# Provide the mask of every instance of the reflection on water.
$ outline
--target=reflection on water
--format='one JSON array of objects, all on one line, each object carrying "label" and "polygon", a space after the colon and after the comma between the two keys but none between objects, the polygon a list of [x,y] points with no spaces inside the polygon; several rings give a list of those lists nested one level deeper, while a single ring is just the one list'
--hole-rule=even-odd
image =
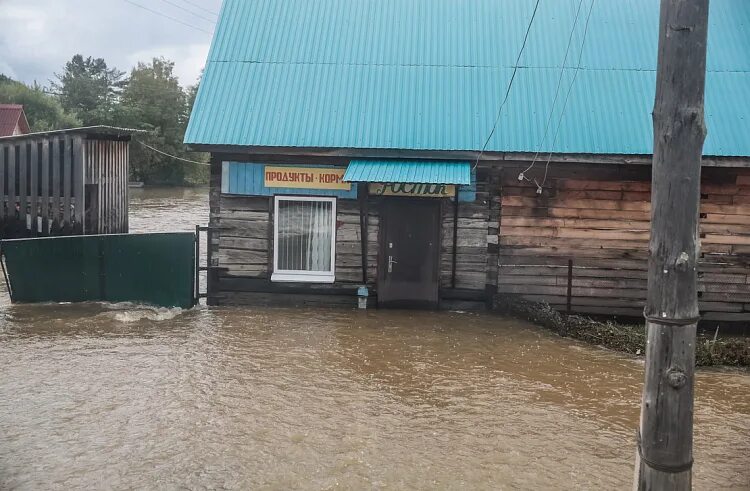
[{"label": "reflection on water", "polygon": [[[379,311],[198,308],[188,311],[147,308],[119,303],[113,306],[85,305],[12,306],[3,309],[0,326],[0,489],[85,488],[364,489],[370,488],[565,489],[625,489],[630,488],[642,376],[641,361],[557,337],[521,322],[484,314]],[[696,411],[695,480],[696,489],[747,489],[750,482],[750,375],[745,372],[700,371],[698,378]],[[153,197],[148,189],[135,196],[131,225],[144,229],[189,230],[197,222],[206,223],[205,193],[164,191]]]}]

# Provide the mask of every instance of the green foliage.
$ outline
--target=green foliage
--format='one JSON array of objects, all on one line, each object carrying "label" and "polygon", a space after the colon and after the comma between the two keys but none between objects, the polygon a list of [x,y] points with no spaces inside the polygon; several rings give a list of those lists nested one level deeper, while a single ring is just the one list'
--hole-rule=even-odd
[{"label": "green foliage", "polygon": [[138,142],[142,142],[165,153],[189,160],[208,162],[208,155],[188,152],[183,142],[188,119],[197,93],[198,84],[182,89],[174,73],[174,63],[163,58],[156,58],[148,63],[139,63],[126,79],[124,72],[108,67],[103,59],[75,54],[52,85],[54,95],[46,93],[38,86],[29,87],[0,75],[0,102],[23,104],[33,131],[42,131],[80,126],[106,125],[146,130],[146,134],[136,135],[131,146],[131,179],[151,184],[188,185],[201,184],[208,182],[208,167],[178,160],[148,149]]},{"label": "green foliage", "polygon": [[13,104],[22,104],[32,131],[46,131],[80,126],[81,122],[73,115],[66,112],[58,100],[43,91],[41,87],[37,85],[30,87],[22,83],[14,81],[7,77],[0,75],[0,103]]},{"label": "green foliage", "polygon": [[81,120],[84,126],[103,125],[110,125],[114,124],[115,110],[119,92],[123,85],[123,78],[125,73],[114,68],[110,69],[102,58],[84,58],[78,53],[66,64],[62,74],[56,74],[58,81],[52,84],[52,88],[58,93],[59,100],[65,110],[74,114]]},{"label": "green foliage", "polygon": [[[154,58],[151,63],[139,63],[132,71],[121,96],[119,117],[122,124],[126,126],[146,130],[149,134],[138,137],[141,141],[166,153],[194,161],[197,155],[187,152],[183,140],[191,107],[190,103],[192,88],[188,89],[187,93],[181,88],[173,72],[175,63],[161,58]],[[176,160],[157,153],[141,145],[134,145],[131,151],[131,168],[134,179],[148,183],[169,184],[193,184],[207,182],[207,167]]]}]

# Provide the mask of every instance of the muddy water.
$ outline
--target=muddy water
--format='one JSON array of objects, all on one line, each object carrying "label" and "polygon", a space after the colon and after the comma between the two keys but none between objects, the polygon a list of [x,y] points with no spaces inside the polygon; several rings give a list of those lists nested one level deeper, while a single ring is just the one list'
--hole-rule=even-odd
[{"label": "muddy water", "polygon": [[[332,489],[550,489],[626,489],[630,487],[642,375],[641,361],[554,336],[525,323],[482,314],[328,310],[234,309],[155,310],[129,305],[5,306],[0,313],[0,489]],[[695,473],[696,489],[749,489],[750,481],[750,373],[731,371],[700,371],[697,383]],[[141,191],[134,195],[132,226],[138,230],[188,230],[207,215],[204,192]]]}]

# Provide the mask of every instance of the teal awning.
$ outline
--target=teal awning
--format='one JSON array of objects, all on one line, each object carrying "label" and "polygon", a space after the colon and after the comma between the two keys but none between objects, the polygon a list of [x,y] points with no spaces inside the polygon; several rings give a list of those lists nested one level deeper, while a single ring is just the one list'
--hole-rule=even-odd
[{"label": "teal awning", "polygon": [[431,161],[409,160],[352,160],[345,173],[343,180],[347,182],[412,183],[469,185],[471,181],[471,163],[464,161]]}]

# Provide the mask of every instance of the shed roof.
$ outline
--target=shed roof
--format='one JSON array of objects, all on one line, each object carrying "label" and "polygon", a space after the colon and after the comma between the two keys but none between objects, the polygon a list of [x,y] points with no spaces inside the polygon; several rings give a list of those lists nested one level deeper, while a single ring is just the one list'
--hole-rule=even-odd
[{"label": "shed roof", "polygon": [[0,104],[0,137],[13,135],[16,128],[20,129],[21,133],[25,134],[30,132],[29,125],[22,106],[17,104]]},{"label": "shed roof", "polygon": [[93,136],[97,136],[117,138],[128,138],[134,134],[147,133],[143,130],[101,125],[95,126],[79,127],[56,130],[45,131],[12,136],[0,136],[0,143],[5,143],[10,141],[34,139],[43,139],[49,137],[65,135],[82,134],[88,137]]},{"label": "shed roof", "polygon": [[[474,151],[481,149],[493,125],[535,4],[533,0],[252,0],[225,0],[185,139],[191,145]],[[652,0],[594,1],[585,45],[583,41],[588,0],[542,0],[509,98],[487,152],[551,152],[571,154],[651,154],[653,141],[651,115],[655,90],[659,3]],[[712,0],[709,31],[706,119],[709,132],[704,153],[713,156],[750,156],[750,3],[746,0]],[[563,72],[561,89],[546,142],[543,137],[572,30],[572,44]],[[572,83],[581,48],[581,65],[555,142],[553,138],[565,94]]]}]

